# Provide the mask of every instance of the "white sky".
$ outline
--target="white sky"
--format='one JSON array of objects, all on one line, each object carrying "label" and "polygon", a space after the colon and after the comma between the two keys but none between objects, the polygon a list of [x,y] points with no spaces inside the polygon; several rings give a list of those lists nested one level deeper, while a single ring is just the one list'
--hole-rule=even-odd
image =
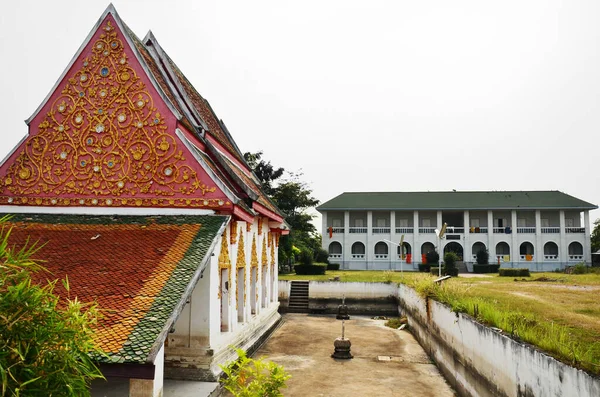
[{"label": "white sky", "polygon": [[[151,29],[161,44],[229,128],[242,151],[264,151],[264,158],[291,171],[301,170],[322,203],[345,191],[508,190],[559,190],[592,203],[600,203],[600,173],[597,167],[600,145],[600,4],[597,0],[463,1],[330,1],[195,1],[115,0],[114,4],[123,20],[141,38]],[[92,0],[48,1],[17,0],[3,3],[0,18],[0,105],[0,158],[28,132],[24,122],[46,96],[109,2]],[[600,211],[592,211],[591,220],[600,217]]]}]

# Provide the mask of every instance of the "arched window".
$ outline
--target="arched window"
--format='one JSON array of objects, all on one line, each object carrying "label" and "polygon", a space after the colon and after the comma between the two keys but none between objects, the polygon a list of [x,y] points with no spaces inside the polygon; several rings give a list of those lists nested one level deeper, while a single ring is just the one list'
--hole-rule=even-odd
[{"label": "arched window", "polygon": [[553,260],[558,259],[558,247],[556,243],[552,242],[547,242],[544,246],[544,259],[549,260]]},{"label": "arched window", "polygon": [[429,242],[425,242],[427,243],[423,243],[421,247],[421,254],[427,254],[427,253],[435,250],[435,246],[431,243]]},{"label": "arched window", "polygon": [[364,259],[365,255],[365,247],[363,243],[359,242],[355,242],[352,246],[351,248],[352,256],[353,259]]},{"label": "arched window", "polygon": [[342,257],[342,245],[338,242],[335,241],[329,244],[329,257],[333,259]]},{"label": "arched window", "polygon": [[583,246],[578,242],[573,242],[568,245],[569,259],[571,261],[580,261],[584,259],[583,256]]},{"label": "arched window", "polygon": [[[406,242],[403,242],[403,246],[402,244],[403,250],[405,255],[409,255],[412,253],[410,244]],[[400,256],[402,253],[402,251],[400,246],[397,246],[397,254]]]},{"label": "arched window", "polygon": [[499,242],[496,246],[495,250],[496,254],[496,260],[500,260],[505,262],[509,262],[510,260],[510,249],[509,245],[505,242]]},{"label": "arched window", "polygon": [[485,252],[486,251],[486,247],[484,243],[481,242],[477,242],[473,244],[472,249],[472,257],[474,261],[476,260],[478,252],[483,251]]},{"label": "arched window", "polygon": [[388,257],[388,245],[383,242],[379,242],[375,245],[374,249],[375,253],[375,259],[387,259]]},{"label": "arched window", "polygon": [[529,261],[533,261],[534,251],[534,246],[529,242],[523,242],[520,246],[520,259],[522,260]]}]

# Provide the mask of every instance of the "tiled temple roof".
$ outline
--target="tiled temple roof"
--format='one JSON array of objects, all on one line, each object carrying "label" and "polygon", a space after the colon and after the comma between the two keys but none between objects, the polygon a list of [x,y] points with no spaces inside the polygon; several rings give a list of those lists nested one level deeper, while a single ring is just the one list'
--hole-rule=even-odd
[{"label": "tiled temple roof", "polygon": [[[49,272],[36,272],[33,278],[39,282],[68,277],[70,288],[69,296],[84,302],[97,301],[103,315],[95,331],[95,341],[107,356],[92,357],[100,362],[115,363],[142,363],[151,362],[188,297],[208,261],[212,246],[224,228],[228,217],[221,216],[115,216],[21,214],[13,216],[5,225],[12,228],[9,242],[17,247],[22,246],[27,240],[44,244],[35,255]],[[61,283],[57,283],[55,292],[63,297],[66,292]]]}]

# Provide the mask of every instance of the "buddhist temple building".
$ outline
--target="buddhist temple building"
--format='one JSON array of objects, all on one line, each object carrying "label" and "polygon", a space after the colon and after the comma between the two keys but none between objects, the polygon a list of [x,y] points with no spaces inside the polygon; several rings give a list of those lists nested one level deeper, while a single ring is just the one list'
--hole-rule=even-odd
[{"label": "buddhist temple building", "polygon": [[[263,191],[227,128],[150,32],[141,40],[125,25],[112,5],[107,8],[40,106],[27,121],[28,134],[0,164],[0,213],[13,215],[7,223],[12,229],[10,242],[18,246],[30,241],[44,244],[36,254],[49,271],[35,274],[40,282],[68,277],[70,285],[69,297],[85,302],[97,301],[103,314],[95,332],[96,342],[105,354],[94,358],[109,381],[119,377],[129,378],[130,396],[161,396],[164,377],[215,381],[221,373],[219,366],[237,357],[231,346],[251,350],[279,322],[277,281],[279,237],[290,232],[281,213]],[[67,295],[58,286],[56,292]]]}]

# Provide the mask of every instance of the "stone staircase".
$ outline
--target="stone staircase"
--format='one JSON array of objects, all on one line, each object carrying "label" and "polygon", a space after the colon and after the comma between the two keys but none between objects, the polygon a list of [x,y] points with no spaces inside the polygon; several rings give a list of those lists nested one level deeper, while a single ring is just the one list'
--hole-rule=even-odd
[{"label": "stone staircase", "polygon": [[456,264],[459,273],[468,273],[468,269],[466,265],[463,261],[457,261]]},{"label": "stone staircase", "polygon": [[289,302],[288,307],[288,312],[295,313],[307,313],[309,310],[309,281],[291,281]]}]

